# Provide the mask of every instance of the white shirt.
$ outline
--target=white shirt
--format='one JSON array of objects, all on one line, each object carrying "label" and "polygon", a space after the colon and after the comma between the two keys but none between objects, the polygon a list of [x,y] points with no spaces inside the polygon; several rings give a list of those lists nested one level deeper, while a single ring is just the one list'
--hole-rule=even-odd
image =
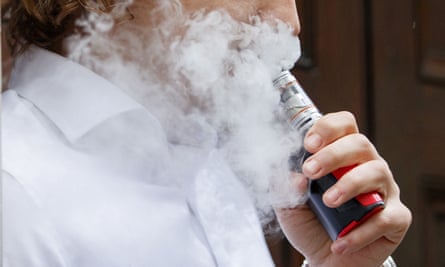
[{"label": "white shirt", "polygon": [[47,51],[33,47],[17,60],[8,90],[3,94],[2,107],[3,261],[4,267],[53,266],[93,267],[154,266],[273,266],[253,205],[245,191],[216,150],[189,144],[170,144],[157,119],[112,84],[82,66]]}]

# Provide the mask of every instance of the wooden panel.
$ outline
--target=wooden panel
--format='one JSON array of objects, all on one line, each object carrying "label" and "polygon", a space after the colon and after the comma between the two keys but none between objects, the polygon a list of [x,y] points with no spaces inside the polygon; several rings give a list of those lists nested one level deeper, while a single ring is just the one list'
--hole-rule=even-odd
[{"label": "wooden panel", "polygon": [[445,45],[444,25],[445,0],[376,0],[372,2],[373,52],[373,81],[375,90],[376,132],[377,145],[380,152],[389,162],[395,177],[401,188],[401,197],[413,213],[414,221],[404,241],[395,253],[398,266],[445,266],[442,253],[445,246],[444,239],[444,223],[445,188],[444,184],[445,168],[443,161],[443,153],[445,149],[445,121],[443,117],[445,113],[445,71],[444,67]]},{"label": "wooden panel", "polygon": [[[420,94],[416,104],[413,107],[413,112],[417,113],[418,118],[412,122],[413,127],[418,130],[417,133],[417,142],[421,144],[419,148],[420,152],[418,156],[421,170],[428,173],[439,174],[445,174],[445,167],[443,154],[445,150],[445,86],[440,86],[436,83],[432,84],[428,82],[420,85]],[[445,79],[445,72],[440,78]]]},{"label": "wooden panel", "polygon": [[419,251],[421,247],[420,234],[420,224],[417,219],[418,213],[422,208],[418,201],[418,190],[420,171],[419,161],[420,157],[420,146],[418,138],[421,131],[419,116],[416,111],[420,98],[417,77],[415,30],[413,28],[415,9],[412,1],[402,0],[373,0],[372,4],[373,52],[373,75],[375,111],[375,128],[376,145],[379,151],[388,162],[401,189],[401,197],[414,214],[414,221],[404,241],[394,254],[398,266],[424,266]]},{"label": "wooden panel", "polygon": [[422,206],[425,207],[422,217],[424,221],[423,228],[423,244],[422,249],[426,259],[425,266],[436,267],[445,266],[445,259],[442,254],[445,247],[445,177],[437,176],[428,176],[423,178],[422,188],[423,192]]},{"label": "wooden panel", "polygon": [[445,11],[445,2],[442,0],[424,0],[418,1],[419,9],[419,20],[420,34],[419,38],[421,51],[420,56],[421,64],[420,73],[423,80],[427,82],[438,83],[445,85],[445,36],[444,38],[445,21],[444,17]]},{"label": "wooden panel", "polygon": [[422,169],[427,170],[431,173],[445,173],[445,165],[442,157],[432,157],[428,155],[441,155],[445,149],[445,142],[442,141],[445,135],[445,120],[443,117],[445,98],[445,18],[443,17],[445,13],[445,1],[441,0],[417,0],[419,22],[416,24],[419,29],[416,36],[419,44],[419,59],[420,65],[419,70],[421,95],[417,107],[418,113],[423,117],[419,118],[420,126],[419,137],[424,140],[424,144],[421,149],[422,152],[421,157],[429,160],[423,162]]},{"label": "wooden panel", "polygon": [[443,255],[445,244],[445,166],[442,155],[445,150],[445,121],[443,117],[445,110],[445,36],[444,32],[445,26],[445,2],[441,0],[417,0],[419,23],[419,29],[416,36],[419,44],[419,89],[421,93],[418,102],[418,121],[420,122],[419,141],[421,140],[419,160],[421,162],[420,171],[431,175],[422,178],[420,188],[422,188],[422,201],[420,205],[422,213],[418,217],[422,228],[420,234],[422,238],[421,257],[426,266],[436,267],[445,266],[445,259]]}]

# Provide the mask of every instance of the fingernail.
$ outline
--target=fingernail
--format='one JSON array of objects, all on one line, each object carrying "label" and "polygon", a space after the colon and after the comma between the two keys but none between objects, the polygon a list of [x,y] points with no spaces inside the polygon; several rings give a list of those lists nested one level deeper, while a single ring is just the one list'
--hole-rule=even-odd
[{"label": "fingernail", "polygon": [[334,204],[339,198],[340,197],[340,193],[338,189],[334,187],[331,187],[326,193],[325,191],[324,197],[327,203],[328,202]]},{"label": "fingernail", "polygon": [[306,147],[310,149],[317,149],[322,146],[322,141],[321,137],[317,134],[311,134],[307,136],[305,140]]},{"label": "fingernail", "polygon": [[332,246],[332,251],[336,254],[341,254],[345,253],[348,246],[347,242],[345,240],[339,239],[334,242]]},{"label": "fingernail", "polygon": [[303,166],[303,172],[309,176],[314,175],[319,172],[321,168],[320,167],[317,161],[313,159],[310,159],[306,161]]}]

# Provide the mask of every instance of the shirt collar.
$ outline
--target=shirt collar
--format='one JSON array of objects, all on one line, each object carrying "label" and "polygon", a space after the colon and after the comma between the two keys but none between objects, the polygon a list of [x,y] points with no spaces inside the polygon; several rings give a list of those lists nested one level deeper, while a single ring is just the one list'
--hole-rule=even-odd
[{"label": "shirt collar", "polygon": [[70,141],[74,141],[105,120],[123,112],[135,109],[139,109],[143,107],[128,96],[113,84],[84,67],[72,61],[51,52],[32,46],[26,53],[17,58],[8,88],[16,90],[18,94],[31,102],[51,120],[55,123]]}]

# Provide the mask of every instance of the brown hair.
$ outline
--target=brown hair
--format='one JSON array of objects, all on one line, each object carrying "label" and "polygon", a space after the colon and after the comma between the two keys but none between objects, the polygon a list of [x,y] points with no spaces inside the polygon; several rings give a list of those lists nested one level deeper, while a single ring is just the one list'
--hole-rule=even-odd
[{"label": "brown hair", "polygon": [[12,0],[8,7],[4,11],[7,16],[7,40],[11,49],[14,54],[24,51],[29,45],[33,44],[45,48],[57,51],[57,47],[65,37],[74,32],[74,20],[86,11],[103,12],[107,12],[111,10],[115,1],[113,0]]}]

